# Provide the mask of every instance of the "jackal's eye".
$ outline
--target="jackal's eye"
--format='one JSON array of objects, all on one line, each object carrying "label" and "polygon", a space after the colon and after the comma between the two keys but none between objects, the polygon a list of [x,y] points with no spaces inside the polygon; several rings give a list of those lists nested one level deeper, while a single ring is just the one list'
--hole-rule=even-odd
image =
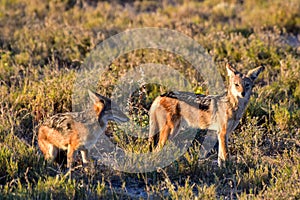
[{"label": "jackal's eye", "polygon": [[248,83],[246,83],[245,86],[245,88],[249,89],[250,88],[250,84]]},{"label": "jackal's eye", "polygon": [[237,83],[234,84],[236,85],[234,86],[239,87],[239,84]]}]

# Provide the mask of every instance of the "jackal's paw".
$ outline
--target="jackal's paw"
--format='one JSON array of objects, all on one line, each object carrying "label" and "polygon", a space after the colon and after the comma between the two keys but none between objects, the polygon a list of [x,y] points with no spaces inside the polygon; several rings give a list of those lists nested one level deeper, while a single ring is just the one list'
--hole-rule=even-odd
[{"label": "jackal's paw", "polygon": [[71,176],[73,169],[69,168],[66,169],[62,171],[64,172],[62,172],[64,175],[64,177],[70,177],[68,178],[72,179],[72,176]]},{"label": "jackal's paw", "polygon": [[212,163],[212,165],[218,167],[219,165],[218,160],[213,160]]},{"label": "jackal's paw", "polygon": [[218,158],[218,167],[222,168],[225,167],[226,167],[226,160],[224,160],[220,158]]},{"label": "jackal's paw", "polygon": [[82,165],[84,172],[88,173],[95,172],[95,164],[93,160],[89,160],[89,162],[85,163],[82,164]]},{"label": "jackal's paw", "polygon": [[84,171],[87,173],[95,173],[96,171],[95,165],[91,162],[89,163],[84,167]]},{"label": "jackal's paw", "polygon": [[222,168],[226,168],[230,167],[232,162],[230,161],[232,161],[231,158],[229,160],[228,158],[225,160],[219,158],[218,161],[218,167]]},{"label": "jackal's paw", "polygon": [[90,161],[88,162],[82,163],[82,167],[84,168],[88,168],[90,163]]},{"label": "jackal's paw", "polygon": [[163,148],[159,146],[157,146],[154,150],[154,151],[152,152],[157,153],[161,152]]},{"label": "jackal's paw", "polygon": [[90,162],[97,162],[99,159],[99,157],[95,156],[90,156]]}]

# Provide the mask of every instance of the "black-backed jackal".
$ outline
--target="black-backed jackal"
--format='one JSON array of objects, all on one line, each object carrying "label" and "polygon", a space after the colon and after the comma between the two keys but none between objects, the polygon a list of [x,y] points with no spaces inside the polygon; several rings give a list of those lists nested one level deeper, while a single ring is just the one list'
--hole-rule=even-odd
[{"label": "black-backed jackal", "polygon": [[254,83],[259,74],[263,71],[264,67],[258,67],[249,71],[246,75],[239,72],[228,63],[226,67],[229,78],[229,83],[227,92],[221,95],[198,95],[187,92],[169,92],[156,98],[151,106],[149,113],[150,120],[149,141],[153,142],[153,136],[159,132],[159,140],[156,150],[158,150],[164,146],[167,140],[175,135],[179,132],[182,122],[185,121],[189,127],[204,129],[212,129],[217,131],[219,144],[218,157],[218,164],[221,165],[222,161],[226,160],[228,156],[227,144],[229,135],[237,126],[245,110],[251,94]]},{"label": "black-backed jackal", "polygon": [[[93,109],[81,112],[73,112],[54,115],[44,122],[39,129],[38,134],[38,144],[46,159],[53,160],[56,158],[59,149],[67,150],[67,167],[71,169],[74,156],[77,151],[81,151],[83,163],[88,164],[88,156],[89,150],[97,141],[100,135],[105,131],[108,121],[125,122],[129,120],[125,114],[120,110],[116,103],[112,102],[111,99],[89,91],[89,95],[93,102]],[[94,127],[99,127],[95,131]]]}]

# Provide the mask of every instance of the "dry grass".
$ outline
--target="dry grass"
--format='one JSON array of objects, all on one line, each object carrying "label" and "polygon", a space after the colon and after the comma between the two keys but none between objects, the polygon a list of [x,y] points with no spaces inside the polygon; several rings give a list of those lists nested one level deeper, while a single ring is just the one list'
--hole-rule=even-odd
[{"label": "dry grass", "polygon": [[[219,1],[128,1],[124,4],[120,1],[76,1],[83,2],[82,6],[71,1],[50,1],[0,0],[0,192],[0,199],[105,199],[109,198],[124,199],[155,198],[168,199],[209,199],[213,198],[270,199],[300,199],[300,66],[299,59],[300,51],[299,32],[300,28],[299,1],[293,0],[285,1],[237,0]],[[71,97],[76,71],[82,68],[81,64],[97,44],[109,37],[125,30],[140,27],[160,27],[176,30],[189,36],[200,43],[210,53],[217,65],[220,73],[224,75],[224,64],[229,61],[236,65],[239,70],[246,71],[254,66],[265,65],[266,70],[260,77],[249,106],[239,126],[230,139],[231,158],[227,168],[215,167],[216,151],[208,159],[198,159],[201,152],[201,135],[182,157],[158,172],[133,174],[116,171],[99,163],[94,169],[87,172],[80,168],[75,171],[73,180],[64,178],[65,166],[46,162],[39,151],[36,140],[37,128],[44,118],[59,112],[71,111],[72,106]],[[197,92],[206,92],[206,87],[201,76],[195,75],[189,64],[179,56],[164,51],[144,49],[129,53],[118,58],[108,67],[107,76],[100,78],[98,91],[104,94],[110,95],[117,80],[129,70],[143,63],[157,63],[166,64],[179,70],[191,81],[193,89]],[[147,126],[148,122],[147,111],[152,101],[163,89],[149,85],[147,89],[147,95],[136,92],[131,104],[132,108],[131,116],[142,126]],[[124,134],[112,125],[108,128],[112,141],[131,152],[145,151],[146,140],[135,138]]]}]

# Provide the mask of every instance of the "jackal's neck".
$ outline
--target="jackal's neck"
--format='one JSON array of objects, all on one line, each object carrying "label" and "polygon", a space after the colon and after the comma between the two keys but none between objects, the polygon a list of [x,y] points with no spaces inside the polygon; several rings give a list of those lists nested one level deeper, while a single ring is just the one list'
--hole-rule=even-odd
[{"label": "jackal's neck", "polygon": [[239,98],[235,96],[229,91],[227,93],[227,103],[232,110],[235,111],[240,112],[238,111],[243,112],[244,112],[245,109],[249,101],[250,98],[251,97],[247,96],[243,98]]},{"label": "jackal's neck", "polygon": [[239,107],[239,102],[238,97],[234,96],[230,91],[230,89],[227,93],[227,99],[228,103],[233,110],[237,110]]},{"label": "jackal's neck", "polygon": [[101,120],[100,118],[99,122],[100,128],[104,130],[106,129],[108,122],[104,120]]},{"label": "jackal's neck", "polygon": [[[81,121],[90,129],[90,133],[97,134],[98,136],[99,132],[101,133],[105,131],[108,123],[107,120],[103,120],[103,118],[99,118],[95,113],[93,109],[88,109],[83,112],[82,111]],[[95,131],[96,130],[98,131]]]}]

